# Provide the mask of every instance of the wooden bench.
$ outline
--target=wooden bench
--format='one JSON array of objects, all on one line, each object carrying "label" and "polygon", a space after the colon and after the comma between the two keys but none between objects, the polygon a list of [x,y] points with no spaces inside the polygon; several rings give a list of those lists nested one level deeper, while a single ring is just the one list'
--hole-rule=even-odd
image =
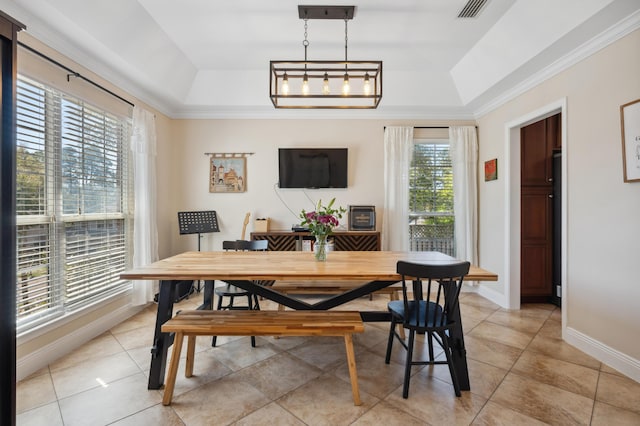
[{"label": "wooden bench", "polygon": [[357,375],[352,333],[364,333],[364,325],[359,313],[353,311],[220,311],[197,310],[193,311],[182,311],[162,325],[161,332],[175,333],[172,355],[163,397],[163,405],[170,405],[172,399],[184,336],[188,337],[185,377],[191,377],[193,373],[195,345],[195,336],[236,336],[240,335],[251,336],[344,336],[349,371],[354,404],[361,405],[357,380]]}]

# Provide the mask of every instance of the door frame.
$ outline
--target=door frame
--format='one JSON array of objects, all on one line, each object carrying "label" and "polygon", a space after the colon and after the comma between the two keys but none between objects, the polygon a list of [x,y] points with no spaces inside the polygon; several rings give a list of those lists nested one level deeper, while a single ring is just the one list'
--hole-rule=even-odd
[{"label": "door frame", "polygon": [[[520,309],[520,275],[521,271],[520,254],[521,207],[520,202],[521,166],[520,129],[530,124],[557,114],[561,112],[560,127],[562,154],[562,184],[561,247],[562,306],[567,307],[567,204],[568,186],[567,169],[568,157],[567,124],[567,101],[565,97],[544,106],[519,117],[505,124],[505,154],[507,170],[504,171],[507,178],[505,188],[505,226],[504,231],[505,239],[504,243],[505,251],[505,300],[508,309]],[[563,330],[566,323],[566,309],[562,309],[562,318]]]}]

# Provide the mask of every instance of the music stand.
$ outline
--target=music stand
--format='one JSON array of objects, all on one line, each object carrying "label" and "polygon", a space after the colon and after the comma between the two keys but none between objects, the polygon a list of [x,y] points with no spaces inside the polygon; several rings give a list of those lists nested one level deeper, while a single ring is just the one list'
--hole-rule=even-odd
[{"label": "music stand", "polygon": [[[201,251],[201,234],[206,233],[219,232],[217,216],[215,211],[190,211],[188,212],[178,212],[178,219],[180,235],[189,234],[198,234],[198,251]],[[200,292],[200,280],[198,280],[198,284],[197,291]]]}]

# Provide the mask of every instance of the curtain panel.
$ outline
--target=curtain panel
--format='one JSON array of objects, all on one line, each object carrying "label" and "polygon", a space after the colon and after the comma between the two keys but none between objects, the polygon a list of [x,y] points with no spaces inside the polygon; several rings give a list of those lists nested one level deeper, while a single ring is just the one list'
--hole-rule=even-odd
[{"label": "curtain panel", "polygon": [[472,126],[453,126],[449,128],[450,149],[452,162],[454,195],[454,211],[455,219],[454,230],[456,245],[456,257],[461,260],[466,260],[474,264],[478,263],[477,240],[478,228],[477,177],[478,145],[476,128]]},{"label": "curtain panel", "polygon": [[[158,260],[158,243],[156,209],[156,139],[155,116],[148,111],[136,106],[133,112],[133,127],[131,141],[131,149],[133,153],[134,198],[133,268],[143,266]],[[157,281],[133,281],[132,305],[141,305],[151,302],[158,287]]]},{"label": "curtain panel", "polygon": [[409,234],[408,230],[409,222],[409,171],[413,150],[413,127],[392,127],[386,127],[384,134],[384,212],[382,228],[382,249],[394,251],[409,251]]}]

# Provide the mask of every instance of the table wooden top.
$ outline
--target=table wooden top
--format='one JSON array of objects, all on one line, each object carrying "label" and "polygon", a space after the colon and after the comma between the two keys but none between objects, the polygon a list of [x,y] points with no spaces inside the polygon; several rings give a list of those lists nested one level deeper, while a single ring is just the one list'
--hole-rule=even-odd
[{"label": "table wooden top", "polygon": [[[244,252],[226,251],[198,252],[192,251],[179,254],[153,263],[149,265],[124,272],[119,276],[123,279],[140,280],[345,280],[392,281],[401,279],[396,270],[396,265],[399,260],[430,264],[444,264],[458,262],[453,258],[440,252],[345,251],[334,251],[328,253],[326,262],[319,262],[315,260],[313,253],[298,251],[266,251]],[[472,265],[469,273],[466,277],[466,281],[497,281],[497,274]]]}]

